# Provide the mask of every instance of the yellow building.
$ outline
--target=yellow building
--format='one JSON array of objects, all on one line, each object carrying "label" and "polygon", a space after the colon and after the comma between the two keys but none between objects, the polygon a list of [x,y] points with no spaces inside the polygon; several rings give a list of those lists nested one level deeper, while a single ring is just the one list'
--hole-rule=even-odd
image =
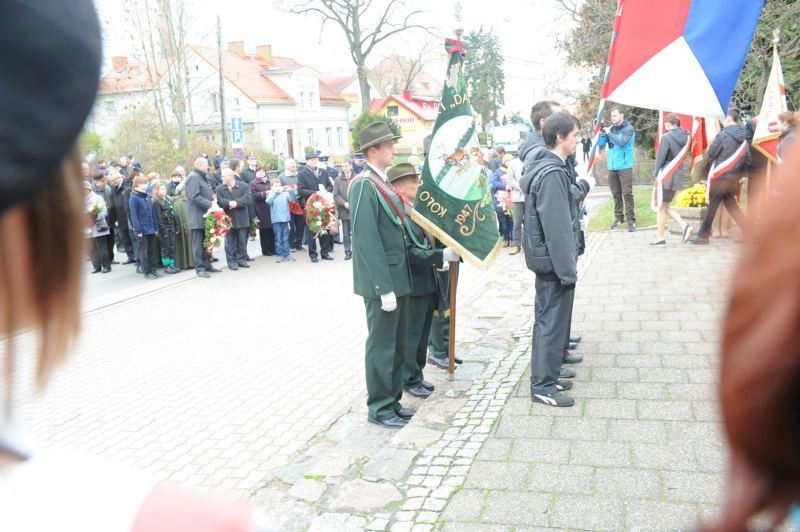
[{"label": "yellow building", "polygon": [[402,137],[397,144],[398,153],[419,154],[424,151],[423,142],[424,138],[431,133],[438,114],[439,101],[433,98],[412,95],[410,91],[403,91],[403,95],[391,95],[384,99],[373,99],[371,107],[373,112],[386,115],[393,120],[400,127]]}]

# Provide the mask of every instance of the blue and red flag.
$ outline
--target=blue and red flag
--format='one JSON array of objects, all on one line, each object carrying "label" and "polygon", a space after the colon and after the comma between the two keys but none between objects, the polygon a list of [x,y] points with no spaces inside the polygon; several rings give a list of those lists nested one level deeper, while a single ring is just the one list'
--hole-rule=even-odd
[{"label": "blue and red flag", "polygon": [[[693,116],[724,118],[756,28],[763,5],[763,0],[619,0],[594,135],[598,134],[606,100],[638,107],[654,109],[669,109],[677,113]],[[589,165],[590,172],[594,162],[594,150]]]}]

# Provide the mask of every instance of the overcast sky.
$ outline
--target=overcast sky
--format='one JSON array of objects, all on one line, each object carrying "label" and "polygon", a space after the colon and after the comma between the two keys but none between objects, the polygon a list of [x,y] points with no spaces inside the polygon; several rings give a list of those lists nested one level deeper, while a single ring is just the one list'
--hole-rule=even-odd
[{"label": "overcast sky", "polygon": [[[494,30],[501,40],[505,61],[506,89],[506,107],[510,110],[528,110],[534,99],[546,98],[548,89],[541,89],[544,80],[554,86],[575,85],[574,76],[564,76],[563,61],[555,46],[556,32],[565,30],[568,21],[560,16],[553,0],[461,0],[465,33],[477,29],[481,25]],[[321,24],[318,17],[291,14],[276,8],[272,0],[185,0],[191,8],[191,25],[187,42],[216,46],[216,15],[221,15],[223,42],[244,40],[246,50],[253,53],[256,45],[271,44],[275,55],[291,57],[320,71],[354,70],[345,38],[336,26],[330,23],[320,32]],[[116,55],[132,55],[134,48],[124,9],[125,0],[96,0],[104,32],[106,58]],[[424,18],[436,34],[451,36],[456,25],[453,13],[455,1],[405,0],[404,5],[423,5],[427,12]],[[417,48],[421,39],[419,34],[389,40],[377,49],[368,61],[373,64],[382,56],[395,52],[402,53]]]}]

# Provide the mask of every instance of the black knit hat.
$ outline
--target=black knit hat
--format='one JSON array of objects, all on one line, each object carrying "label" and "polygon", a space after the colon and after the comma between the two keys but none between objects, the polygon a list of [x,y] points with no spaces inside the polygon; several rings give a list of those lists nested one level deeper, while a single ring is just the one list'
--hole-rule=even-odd
[{"label": "black knit hat", "polygon": [[0,215],[12,206],[30,200],[38,189],[52,180],[59,165],[74,144],[93,105],[99,84],[101,60],[101,43],[98,19],[92,0],[5,0],[0,3],[0,20],[5,21],[0,36],[0,132]]}]

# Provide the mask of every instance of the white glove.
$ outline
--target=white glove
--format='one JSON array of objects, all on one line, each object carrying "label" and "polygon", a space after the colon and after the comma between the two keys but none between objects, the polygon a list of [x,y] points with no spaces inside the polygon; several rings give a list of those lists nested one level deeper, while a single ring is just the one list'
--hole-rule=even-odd
[{"label": "white glove", "polygon": [[391,293],[381,295],[381,309],[386,312],[391,312],[397,309],[397,301],[396,296],[394,292],[389,292]]},{"label": "white glove", "polygon": [[445,272],[449,271],[449,262],[443,262],[443,263],[442,267],[437,269],[437,270],[441,272]]},{"label": "white glove", "polygon": [[452,262],[456,262],[460,260],[459,255],[451,248],[448,247],[443,249],[443,260],[445,263]]},{"label": "white glove", "polygon": [[319,184],[318,187],[319,192],[325,192],[326,189],[325,188],[322,184]]}]

